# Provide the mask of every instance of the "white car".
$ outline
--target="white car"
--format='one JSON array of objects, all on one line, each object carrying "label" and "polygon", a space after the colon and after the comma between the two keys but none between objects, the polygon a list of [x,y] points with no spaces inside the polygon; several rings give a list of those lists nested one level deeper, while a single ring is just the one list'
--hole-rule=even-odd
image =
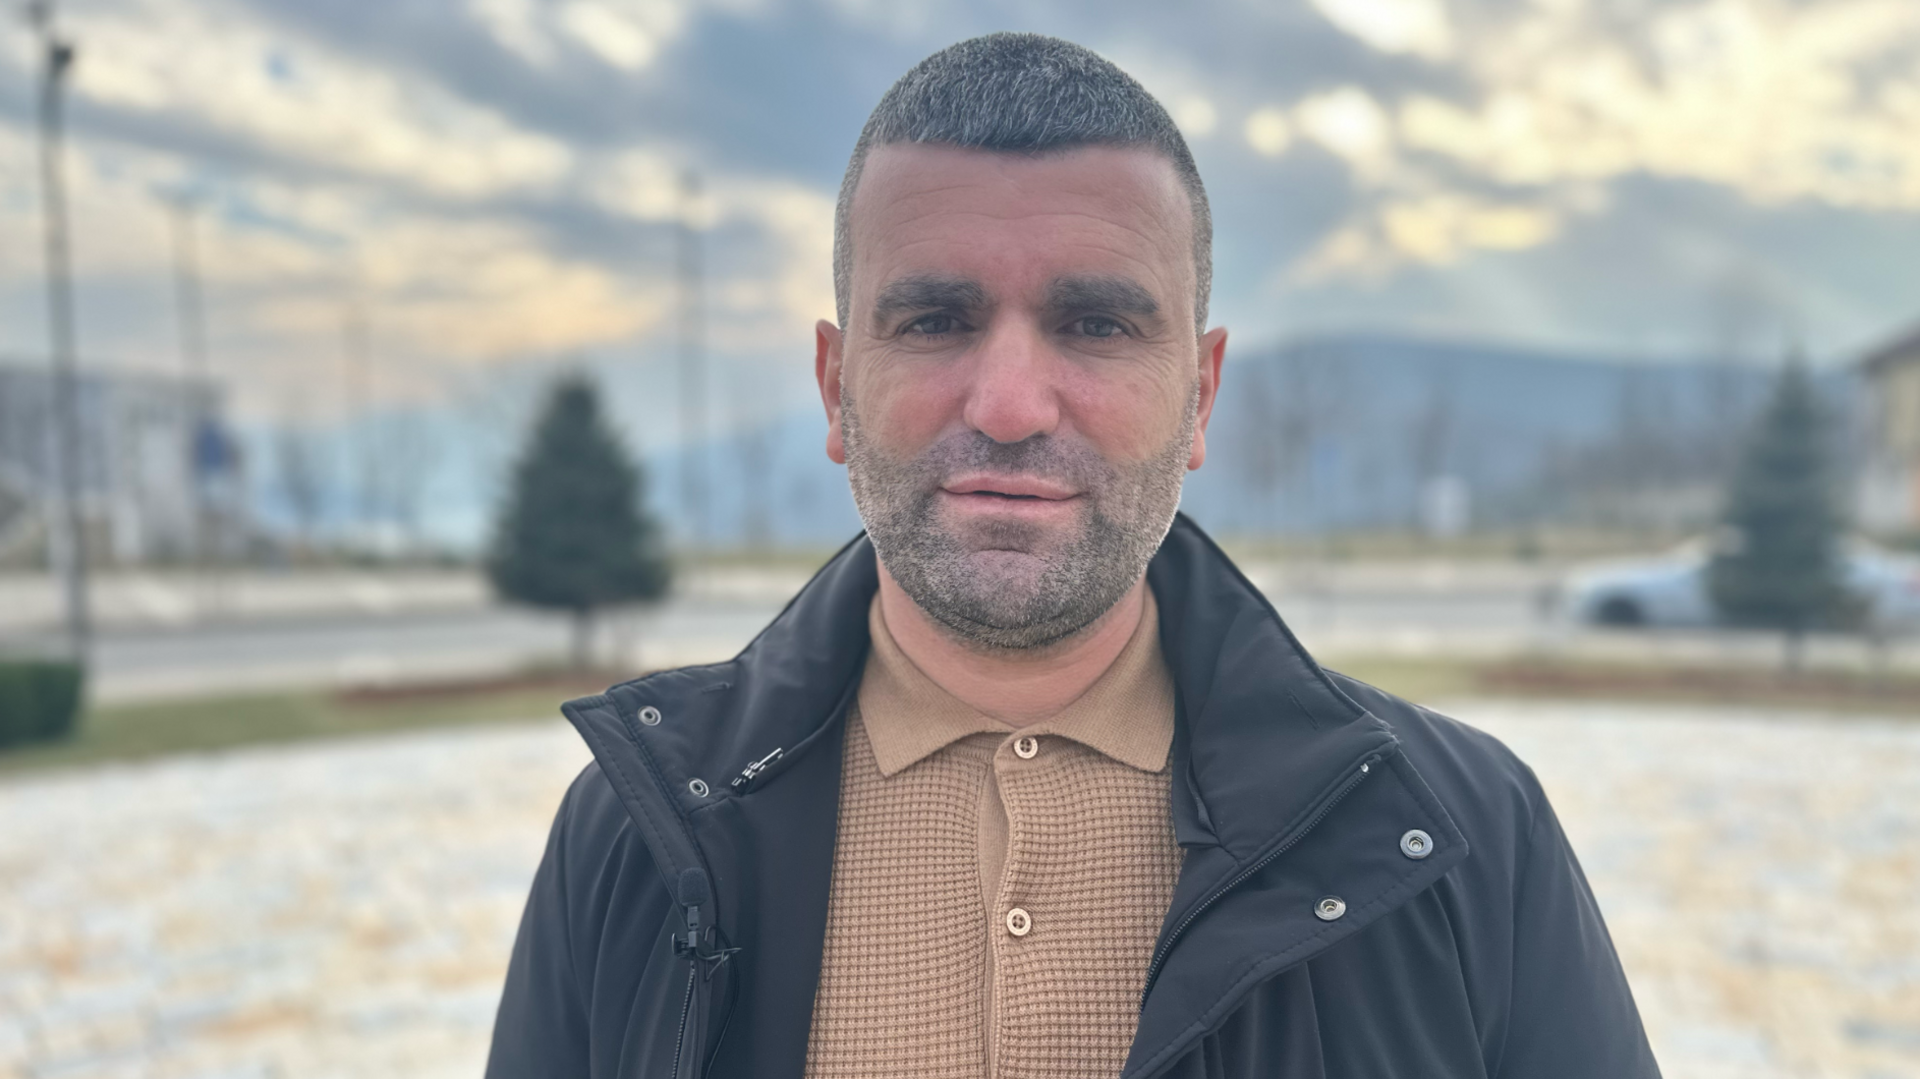
[{"label": "white car", "polygon": [[[1572,573],[1563,587],[1564,611],[1576,621],[1606,626],[1711,626],[1718,621],[1706,588],[1706,569],[1712,553],[1707,539],[1695,539],[1654,558],[1597,564]],[[1857,538],[1847,543],[1844,571],[1848,588],[1866,601],[1869,625],[1880,632],[1920,631],[1920,558],[1896,554]]]}]

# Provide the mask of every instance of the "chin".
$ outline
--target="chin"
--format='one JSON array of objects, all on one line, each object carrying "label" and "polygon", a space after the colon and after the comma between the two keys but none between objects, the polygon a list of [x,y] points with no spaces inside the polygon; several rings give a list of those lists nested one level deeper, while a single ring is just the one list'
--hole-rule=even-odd
[{"label": "chin", "polygon": [[981,584],[1000,590],[1019,592],[1035,591],[1049,568],[1048,560],[1035,554],[1020,550],[988,549],[974,551],[968,558]]},{"label": "chin", "polygon": [[949,519],[943,523],[960,547],[977,555],[1001,554],[1046,562],[1052,553],[1070,545],[1084,527],[1083,521],[1048,523],[1006,518],[957,521]]}]

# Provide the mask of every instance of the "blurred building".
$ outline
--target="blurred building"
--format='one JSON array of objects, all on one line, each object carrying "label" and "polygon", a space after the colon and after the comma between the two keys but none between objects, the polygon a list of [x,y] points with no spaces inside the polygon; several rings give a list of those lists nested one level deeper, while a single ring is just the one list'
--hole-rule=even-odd
[{"label": "blurred building", "polygon": [[1872,352],[1862,361],[1861,370],[1866,380],[1869,415],[1867,461],[1863,477],[1860,505],[1861,525],[1878,532],[1920,533],[1920,326]]},{"label": "blurred building", "polygon": [[[245,532],[238,494],[240,462],[223,417],[223,395],[216,385],[160,375],[92,369],[79,376],[82,511],[90,550],[119,562],[184,561],[203,554],[227,553]],[[50,538],[49,524],[61,493],[53,377],[44,362],[0,358],[0,562],[37,562]]]}]

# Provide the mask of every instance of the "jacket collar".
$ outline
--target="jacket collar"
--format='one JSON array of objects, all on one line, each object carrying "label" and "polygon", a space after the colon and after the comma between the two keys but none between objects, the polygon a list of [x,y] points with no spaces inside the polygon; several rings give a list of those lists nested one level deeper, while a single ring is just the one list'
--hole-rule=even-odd
[{"label": "jacket collar", "polygon": [[[1160,641],[1177,694],[1176,781],[1186,788],[1175,807],[1177,836],[1185,846],[1219,845],[1238,861],[1252,855],[1285,823],[1307,808],[1321,787],[1367,753],[1388,753],[1395,744],[1390,728],[1339,690],[1261,594],[1191,519],[1180,513],[1147,570],[1160,618]],[[636,781],[631,795],[615,774],[615,787],[636,815],[666,811],[663,825],[732,798],[748,798],[772,782],[834,722],[855,690],[869,650],[869,607],[877,586],[876,557],[864,535],[847,544],[737,657],[724,663],[659,672],[573,704],[604,706],[587,737],[597,755],[610,750]],[[649,706],[664,719],[641,730],[635,719]],[[645,762],[622,750],[620,742],[645,741]],[[640,796],[637,779],[652,778],[658,798]],[[778,749],[780,755],[743,782],[743,773]],[[709,793],[695,793],[695,778]]]},{"label": "jacket collar", "polygon": [[1162,645],[1177,688],[1181,730],[1175,744],[1185,763],[1185,776],[1176,776],[1175,833],[1184,846],[1219,845],[1237,863],[1255,856],[1280,828],[1307,812],[1322,789],[1364,757],[1390,753],[1396,743],[1389,727],[1341,692],[1312,658],[1270,604],[1202,530],[1181,514],[1149,567],[1147,577],[1159,600]]}]

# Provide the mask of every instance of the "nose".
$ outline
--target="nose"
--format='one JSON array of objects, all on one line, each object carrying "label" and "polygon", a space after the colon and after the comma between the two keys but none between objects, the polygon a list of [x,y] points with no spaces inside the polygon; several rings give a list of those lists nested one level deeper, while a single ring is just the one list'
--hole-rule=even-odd
[{"label": "nose", "polygon": [[968,425],[1000,443],[1016,443],[1036,435],[1052,433],[1061,421],[1058,394],[1051,375],[1051,354],[1046,342],[1034,326],[1017,324],[996,326],[977,351],[963,416]]}]

